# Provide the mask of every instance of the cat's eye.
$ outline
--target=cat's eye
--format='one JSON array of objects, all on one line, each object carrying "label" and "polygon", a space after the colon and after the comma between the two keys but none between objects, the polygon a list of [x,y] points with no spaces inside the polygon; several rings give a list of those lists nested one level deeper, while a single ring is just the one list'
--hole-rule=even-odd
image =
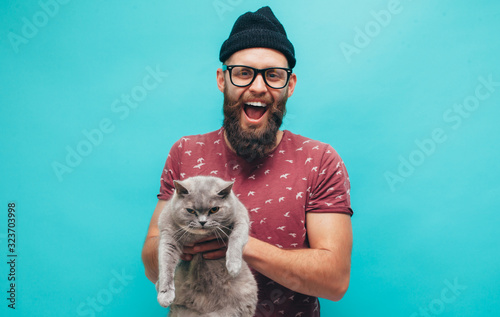
[{"label": "cat's eye", "polygon": [[211,208],[209,212],[212,214],[213,214],[219,211],[219,207],[214,207],[212,208]]},{"label": "cat's eye", "polygon": [[187,212],[189,212],[190,214],[194,214],[197,212],[195,210],[188,208],[186,208]]}]

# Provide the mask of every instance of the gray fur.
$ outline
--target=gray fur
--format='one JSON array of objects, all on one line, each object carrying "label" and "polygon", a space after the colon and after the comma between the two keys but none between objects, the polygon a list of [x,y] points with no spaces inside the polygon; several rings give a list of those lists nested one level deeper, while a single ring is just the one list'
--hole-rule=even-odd
[{"label": "gray fur", "polygon": [[[206,176],[195,176],[182,181],[175,181],[176,191],[159,216],[160,239],[158,256],[159,260],[159,279],[157,283],[158,301],[163,307],[170,307],[170,317],[193,317],[197,316],[214,317],[253,317],[257,303],[257,287],[256,282],[248,266],[242,259],[242,250],[248,240],[249,224],[248,212],[232,191],[232,183],[216,177]],[[215,235],[220,238],[228,237],[226,257],[218,260],[204,260],[200,254],[195,255],[191,261],[181,261],[180,257],[183,246],[211,235]],[[216,213],[208,213],[212,207],[220,207]],[[188,213],[187,208],[194,210],[195,214]],[[203,228],[200,222],[206,221]]]}]

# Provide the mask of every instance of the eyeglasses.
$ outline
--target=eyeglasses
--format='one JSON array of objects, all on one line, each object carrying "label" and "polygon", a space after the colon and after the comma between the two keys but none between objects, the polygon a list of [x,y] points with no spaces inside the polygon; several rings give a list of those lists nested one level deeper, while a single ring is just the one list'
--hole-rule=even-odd
[{"label": "eyeglasses", "polygon": [[281,89],[285,87],[288,83],[292,70],[288,68],[275,67],[271,68],[259,69],[248,66],[240,65],[223,65],[222,70],[224,71],[229,70],[230,79],[232,84],[238,87],[245,87],[251,85],[255,79],[258,74],[262,74],[262,77],[265,83],[270,87],[276,89]]}]

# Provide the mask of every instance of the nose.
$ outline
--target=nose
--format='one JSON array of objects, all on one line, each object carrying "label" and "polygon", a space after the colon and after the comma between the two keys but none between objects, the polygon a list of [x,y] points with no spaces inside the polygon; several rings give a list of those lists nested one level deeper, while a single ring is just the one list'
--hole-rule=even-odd
[{"label": "nose", "polygon": [[207,221],[199,221],[199,223],[200,223],[202,227],[206,224]]},{"label": "nose", "polygon": [[250,86],[250,91],[251,91],[255,94],[262,94],[266,92],[267,90],[267,86],[265,82],[262,74],[257,74],[257,75],[253,82]]}]

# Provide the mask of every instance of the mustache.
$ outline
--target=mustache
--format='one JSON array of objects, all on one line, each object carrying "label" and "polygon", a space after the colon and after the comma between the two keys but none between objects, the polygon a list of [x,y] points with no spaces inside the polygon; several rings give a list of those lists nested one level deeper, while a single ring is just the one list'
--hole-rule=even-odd
[{"label": "mustache", "polygon": [[231,108],[243,107],[245,104],[251,101],[259,100],[267,105],[273,105],[274,107],[274,100],[270,100],[258,97],[259,96],[250,95],[245,97],[241,97],[237,100],[231,102],[228,98],[225,97],[225,100],[224,105]]}]

